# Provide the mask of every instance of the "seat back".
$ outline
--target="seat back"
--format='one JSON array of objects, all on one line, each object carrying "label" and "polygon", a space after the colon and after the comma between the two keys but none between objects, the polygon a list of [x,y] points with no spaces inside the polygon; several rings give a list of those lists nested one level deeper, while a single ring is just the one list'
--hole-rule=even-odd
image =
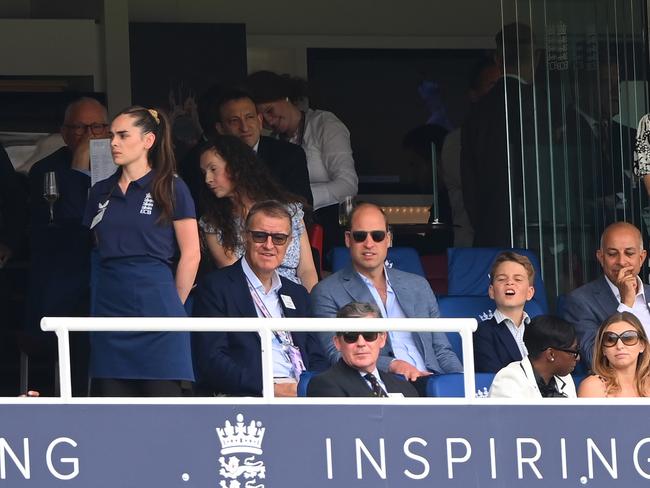
[{"label": "seat back", "polygon": [[472,295],[476,296],[487,295],[490,282],[489,275],[490,269],[497,255],[504,251],[510,250],[518,254],[524,255],[529,258],[535,270],[535,278],[534,282],[535,294],[533,300],[537,302],[544,313],[548,313],[548,302],[541,274],[540,262],[534,252],[524,249],[486,248],[448,248],[448,295]]},{"label": "seat back", "polygon": [[297,397],[307,397],[307,391],[308,385],[311,379],[315,374],[314,372],[310,371],[303,371],[300,376],[299,381],[297,387]]},{"label": "seat back", "polygon": [[[392,247],[388,249],[387,260],[387,266],[396,268],[402,271],[413,273],[423,277],[426,277],[418,253],[414,248],[406,247]],[[350,260],[349,250],[345,247],[335,247],[332,251],[332,271],[335,272],[343,268],[349,264]]]},{"label": "seat back", "polygon": [[[426,392],[428,397],[464,397],[464,375],[461,373],[450,373],[452,374],[435,375],[431,377],[427,383]],[[489,390],[495,375],[494,373],[475,373],[475,388],[483,393],[484,389]]]}]

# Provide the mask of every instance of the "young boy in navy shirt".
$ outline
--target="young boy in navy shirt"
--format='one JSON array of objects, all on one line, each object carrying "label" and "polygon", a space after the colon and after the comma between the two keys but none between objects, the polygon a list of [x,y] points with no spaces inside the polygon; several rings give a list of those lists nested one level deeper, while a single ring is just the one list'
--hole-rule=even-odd
[{"label": "young boy in navy shirt", "polygon": [[514,361],[519,361],[528,354],[523,338],[526,325],[531,321],[528,315],[523,309],[527,301],[531,300],[534,294],[534,276],[535,272],[531,262],[527,257],[507,250],[497,256],[491,268],[490,277],[491,283],[488,290],[489,296],[496,302],[496,310],[492,318],[480,323],[474,335],[475,372],[496,372]]}]

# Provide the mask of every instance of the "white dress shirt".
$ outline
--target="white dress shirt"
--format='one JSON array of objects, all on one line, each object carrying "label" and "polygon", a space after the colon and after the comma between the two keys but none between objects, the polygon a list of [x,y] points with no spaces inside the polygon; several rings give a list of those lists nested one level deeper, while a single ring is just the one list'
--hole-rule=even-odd
[{"label": "white dress shirt", "polygon": [[514,321],[497,309],[493,315],[496,322],[499,323],[505,322],[506,325],[509,331],[512,335],[523,358],[527,356],[528,352],[523,340],[526,325],[530,322],[530,318],[524,310],[522,321],[519,326],[515,325]]},{"label": "white dress shirt", "polygon": [[[258,317],[265,317],[265,315],[257,304],[253,294],[255,292],[269,313],[274,318],[282,318],[284,315],[280,302],[278,293],[282,285],[279,275],[275,270],[272,279],[272,285],[268,292],[266,292],[264,286],[244,258],[241,261],[244,273],[248,281],[253,288],[251,293]],[[272,351],[274,367],[274,377],[288,378],[292,377],[292,366],[290,361],[284,352],[283,347],[277,338],[274,333],[272,340]]]},{"label": "white dress shirt", "polygon": [[[424,360],[415,342],[415,337],[412,332],[404,331],[389,331],[388,334],[395,358],[405,361],[414,366],[421,371],[427,371]],[[385,269],[383,269],[387,287],[386,293],[387,297],[385,306],[374,284],[367,277],[360,273],[358,273],[364,283],[365,283],[382,315],[385,318],[407,318],[398,301]]]},{"label": "white dress shirt", "polygon": [[633,306],[634,307],[630,307],[621,302],[621,297],[619,289],[611,282],[607,276],[604,276],[612,292],[619,303],[617,310],[619,312],[629,312],[634,314],[640,321],[643,325],[647,333],[650,333],[650,313],[644,292],[644,287],[641,280],[637,275],[637,292]]}]

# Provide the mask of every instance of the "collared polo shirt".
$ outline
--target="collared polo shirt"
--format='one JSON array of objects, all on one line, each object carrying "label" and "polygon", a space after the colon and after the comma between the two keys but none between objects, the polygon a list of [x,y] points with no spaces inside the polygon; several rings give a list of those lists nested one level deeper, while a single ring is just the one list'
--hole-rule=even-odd
[{"label": "collared polo shirt", "polygon": [[[101,210],[101,206],[107,206],[102,218],[93,228],[97,237],[100,257],[104,259],[140,256],[146,256],[170,263],[178,251],[173,224],[160,220],[162,210],[155,204],[152,194],[153,180],[155,173],[154,169],[136,181],[131,181],[124,194],[117,183],[122,172],[118,170],[114,175],[94,185],[90,193],[83,222],[86,226],[90,227],[94,219]],[[173,177],[173,220],[196,218],[194,203],[187,186],[179,177]]]}]

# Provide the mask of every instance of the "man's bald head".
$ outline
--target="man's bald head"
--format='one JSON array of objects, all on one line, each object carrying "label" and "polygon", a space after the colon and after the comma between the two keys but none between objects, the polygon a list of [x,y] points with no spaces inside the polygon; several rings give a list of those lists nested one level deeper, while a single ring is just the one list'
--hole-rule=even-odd
[{"label": "man's bald head", "polygon": [[609,278],[612,283],[617,283],[620,279],[619,274],[626,274],[631,273],[635,276],[639,274],[642,265],[646,257],[646,252],[643,247],[643,242],[641,234],[638,228],[631,224],[624,222],[618,222],[608,226],[604,231],[601,237],[600,249],[596,252],[596,256],[602,268],[605,275]]},{"label": "man's bald head", "polygon": [[[108,133],[108,116],[106,108],[98,100],[88,97],[84,97],[70,103],[66,108],[61,133],[65,143],[74,152],[82,141],[91,136],[107,137]],[[94,124],[104,125],[105,129],[100,135],[89,132],[88,127]]]}]

